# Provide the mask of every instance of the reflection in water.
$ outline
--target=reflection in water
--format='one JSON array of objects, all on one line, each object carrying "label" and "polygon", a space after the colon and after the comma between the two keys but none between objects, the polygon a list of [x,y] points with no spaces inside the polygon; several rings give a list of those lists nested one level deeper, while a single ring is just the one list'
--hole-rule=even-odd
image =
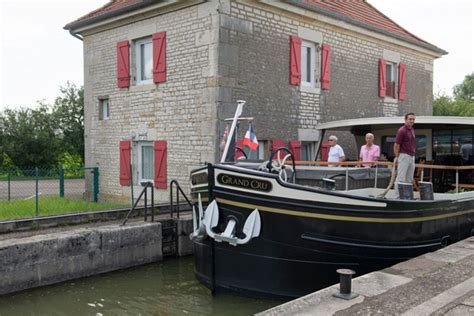
[{"label": "reflection in water", "polygon": [[40,288],[0,297],[0,316],[15,315],[140,315],[249,315],[269,308],[282,303],[278,301],[253,299],[236,296],[220,294],[213,297],[208,289],[201,285],[194,276],[194,265],[193,256],[179,259],[169,259],[162,262],[67,282],[61,284]]}]

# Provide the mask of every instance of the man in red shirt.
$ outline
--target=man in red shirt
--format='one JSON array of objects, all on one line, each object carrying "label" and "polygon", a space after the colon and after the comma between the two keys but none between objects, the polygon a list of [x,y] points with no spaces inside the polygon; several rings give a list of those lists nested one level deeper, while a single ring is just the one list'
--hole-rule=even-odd
[{"label": "man in red shirt", "polygon": [[405,115],[405,123],[397,132],[394,147],[394,153],[398,160],[398,167],[397,176],[395,182],[395,197],[399,199],[398,184],[399,182],[412,183],[414,174],[415,166],[416,143],[415,132],[413,126],[415,122],[415,113],[409,113]]}]

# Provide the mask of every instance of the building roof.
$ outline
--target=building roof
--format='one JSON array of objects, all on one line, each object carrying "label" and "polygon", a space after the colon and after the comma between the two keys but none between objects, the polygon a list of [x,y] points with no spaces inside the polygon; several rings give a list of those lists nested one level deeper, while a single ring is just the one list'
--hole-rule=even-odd
[{"label": "building roof", "polygon": [[347,0],[343,1],[325,0],[290,0],[289,2],[293,4],[331,17],[387,35],[416,44],[435,51],[442,54],[446,54],[447,52],[425,41],[406,30],[374,7],[365,0]]},{"label": "building roof", "polygon": [[[340,20],[377,32],[403,40],[426,48],[445,55],[447,52],[423,40],[407,31],[371,5],[365,0],[343,0],[339,1],[329,0],[287,0],[288,3]],[[160,1],[154,0],[111,0],[103,6],[67,24],[64,29],[72,30],[127,13],[140,8],[155,4]]]},{"label": "building roof", "polygon": [[77,22],[91,19],[91,18],[103,15],[107,13],[118,11],[118,10],[123,8],[137,3],[142,2],[142,0],[112,0],[105,4],[101,7],[87,14],[68,24],[68,25],[73,24]]}]

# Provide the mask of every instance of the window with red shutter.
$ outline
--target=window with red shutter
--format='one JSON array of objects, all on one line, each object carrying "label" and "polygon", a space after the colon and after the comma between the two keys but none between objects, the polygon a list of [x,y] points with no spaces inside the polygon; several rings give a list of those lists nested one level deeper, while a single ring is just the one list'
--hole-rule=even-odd
[{"label": "window with red shutter", "polygon": [[322,65],[321,72],[321,88],[325,90],[329,90],[330,88],[330,46],[326,44],[322,44],[322,60],[321,67]]},{"label": "window with red shutter", "polygon": [[399,100],[403,101],[406,97],[406,65],[401,63],[399,65],[399,81],[398,92]]},{"label": "window with red shutter", "polygon": [[320,153],[321,151],[320,158],[321,156],[321,161],[326,161],[328,160],[328,156],[330,147],[329,141],[323,141],[321,144]]},{"label": "window with red shutter", "polygon": [[386,78],[386,95],[387,97],[396,98],[395,82],[396,74],[396,64],[395,64],[391,62],[386,62],[386,70],[385,74]]},{"label": "window with red shutter", "polygon": [[130,170],[131,156],[131,145],[130,141],[121,141],[119,146],[120,152],[120,184],[124,186],[129,186],[131,183],[131,174]]},{"label": "window with red shutter", "polygon": [[[285,147],[285,141],[280,139],[273,139],[271,142],[270,152],[272,152],[276,150],[281,147]],[[281,160],[283,158],[286,154],[286,152],[284,151],[280,151],[279,155]],[[277,156],[273,157],[276,158],[276,157]]]},{"label": "window with red shutter", "polygon": [[135,59],[135,85],[153,84],[153,49],[152,36],[140,39],[134,41],[135,53],[134,59]]},{"label": "window with red shutter", "polygon": [[379,96],[381,97],[385,97],[386,95],[386,64],[384,59],[380,57],[379,62]]},{"label": "window with red shutter", "polygon": [[299,85],[301,80],[301,47],[302,41],[300,37],[296,36],[290,36],[290,85]]},{"label": "window with red shutter", "polygon": [[160,141],[155,141],[154,144],[154,182],[155,188],[160,189],[167,189],[167,142],[162,140]]},{"label": "window with red shutter", "polygon": [[153,45],[153,81],[156,83],[166,82],[166,32],[159,32],[152,35]]},{"label": "window with red shutter", "polygon": [[289,142],[289,148],[293,155],[296,161],[300,161],[301,159],[301,151],[302,145],[300,141],[296,140],[293,140]]},{"label": "window with red shutter", "polygon": [[130,86],[130,54],[129,49],[130,45],[128,41],[122,41],[117,43],[117,86],[120,88],[126,88]]}]

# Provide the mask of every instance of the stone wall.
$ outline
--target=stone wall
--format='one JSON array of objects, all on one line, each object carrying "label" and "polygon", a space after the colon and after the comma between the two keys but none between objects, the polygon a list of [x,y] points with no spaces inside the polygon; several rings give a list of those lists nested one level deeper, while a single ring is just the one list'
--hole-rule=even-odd
[{"label": "stone wall", "polygon": [[[274,7],[252,1],[234,0],[231,4],[231,18],[221,17],[232,20],[234,25],[239,22],[246,25],[245,30],[221,26],[222,42],[239,50],[235,64],[223,74],[229,80],[233,80],[239,82],[239,87],[232,89],[232,95],[239,98],[247,99],[250,103],[245,115],[256,117],[255,124],[259,139],[281,138],[286,140],[297,139],[308,141],[312,139],[301,139],[302,131],[312,131],[318,123],[344,119],[385,116],[400,116],[409,111],[413,111],[419,115],[432,115],[432,71],[433,57],[413,50],[343,28],[303,16],[290,13]],[[289,84],[289,37],[294,34],[304,38],[305,34],[310,34],[318,44],[320,40],[331,47],[331,90],[321,90],[318,83],[315,90],[309,92]],[[407,65],[407,97],[403,102],[389,98],[379,98],[378,93],[378,58],[389,58],[393,55]],[[357,157],[355,144],[352,140],[344,141],[345,136],[340,142],[347,150],[350,157]],[[320,59],[315,76],[320,77]]]},{"label": "stone wall", "polygon": [[162,260],[162,232],[160,223],[136,223],[125,226],[114,225],[85,229],[76,229],[71,231],[54,233],[22,238],[14,238],[0,241],[0,295],[18,291],[111,271]]},{"label": "stone wall", "polygon": [[[99,166],[100,172],[100,200],[120,199],[127,200],[131,193],[130,187],[119,185],[119,141],[124,140],[132,140],[133,133],[132,163],[136,169],[137,157],[137,141],[167,140],[168,181],[175,178],[186,190],[190,169],[205,161],[212,161],[216,147],[216,127],[214,98],[215,92],[214,75],[210,65],[215,62],[215,39],[214,30],[218,30],[216,19],[217,8],[210,4],[188,7],[141,21],[132,23],[84,36],[85,92],[85,136],[86,166]],[[150,35],[156,32],[166,32],[167,40],[167,80],[163,84],[135,85],[132,72],[131,88],[117,88],[117,42],[124,40],[132,41]],[[110,120],[99,120],[99,98],[108,97],[110,105]],[[155,197],[158,203],[169,200],[168,190],[156,190]],[[137,170],[133,170],[134,182],[137,183]],[[137,186],[135,190],[136,196],[141,188]],[[131,69],[134,69],[132,56]]]}]

